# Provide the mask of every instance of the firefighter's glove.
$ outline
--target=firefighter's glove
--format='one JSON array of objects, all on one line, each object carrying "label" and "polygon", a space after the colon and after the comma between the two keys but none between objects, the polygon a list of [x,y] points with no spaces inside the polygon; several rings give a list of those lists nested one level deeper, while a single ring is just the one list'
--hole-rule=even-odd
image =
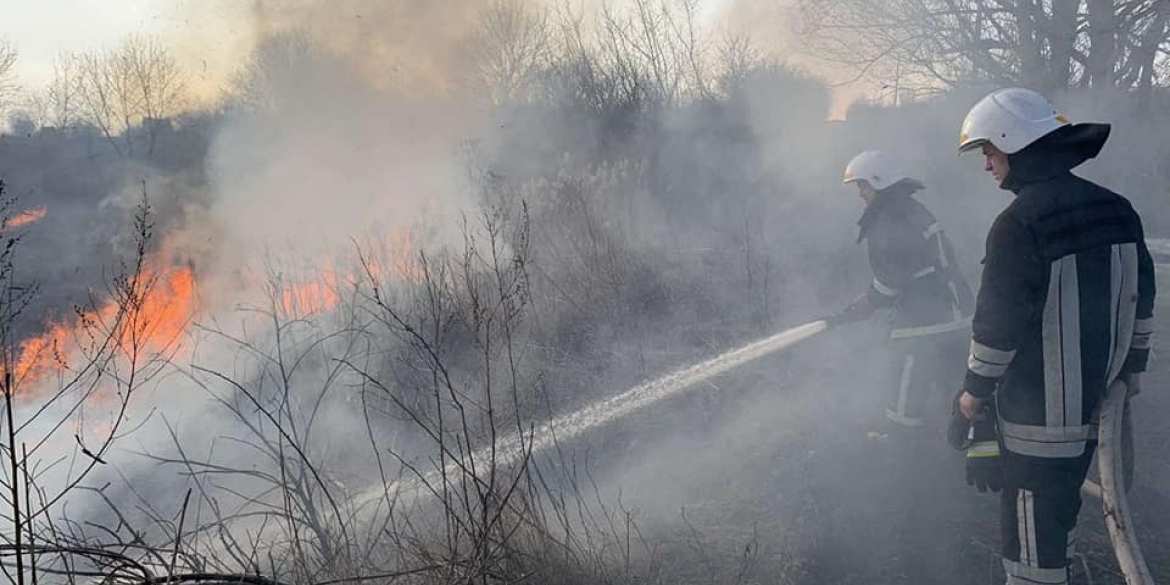
[{"label": "firefighter's glove", "polygon": [[959,404],[960,398],[964,391],[960,390],[954,397],[950,419],[947,428],[947,440],[951,447],[960,451],[964,451],[970,446],[973,441],[973,422],[964,417],[961,411]]},{"label": "firefighter's glove", "polygon": [[973,442],[967,449],[966,462],[966,480],[968,485],[976,487],[980,493],[989,491],[998,492],[1003,488],[1003,472],[1002,465],[999,455],[999,446],[997,440]]},{"label": "firefighter's glove", "polygon": [[850,312],[850,306],[833,313],[820,316],[817,319],[825,321],[828,327],[831,328],[856,320]]},{"label": "firefighter's glove", "polygon": [[874,308],[868,299],[868,295],[863,293],[854,299],[849,305],[833,314],[820,317],[820,320],[824,320],[830,328],[843,324],[865,320],[874,313]]},{"label": "firefighter's glove", "polygon": [[840,312],[831,314],[823,315],[816,319],[820,321],[824,321],[829,328],[836,327],[845,321]]},{"label": "firefighter's glove", "polygon": [[994,401],[989,400],[985,406],[984,418],[970,422],[966,452],[966,472],[967,484],[975,487],[981,492],[985,492],[989,489],[993,492],[1001,491],[1003,484],[1003,473],[998,440],[996,435],[997,415]]}]

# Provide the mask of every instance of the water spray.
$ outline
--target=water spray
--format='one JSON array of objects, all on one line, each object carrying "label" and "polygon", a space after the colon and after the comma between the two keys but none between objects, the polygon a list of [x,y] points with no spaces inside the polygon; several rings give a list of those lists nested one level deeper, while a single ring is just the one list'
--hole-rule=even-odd
[{"label": "water spray", "polygon": [[[462,460],[453,461],[445,466],[446,474],[453,475],[474,464],[476,470],[487,469],[487,465],[506,466],[516,463],[526,456],[537,454],[555,444],[572,441],[586,432],[623,417],[668,397],[676,395],[698,383],[759,358],[791,347],[826,330],[829,326],[822,320],[794,327],[644,383],[611,397],[590,404],[580,409],[555,418],[539,425],[529,433],[508,436]],[[388,493],[408,494],[423,488],[424,480],[398,480],[386,489],[372,490],[359,499],[361,503]],[[425,476],[425,483],[432,484],[441,477],[437,470]]]}]

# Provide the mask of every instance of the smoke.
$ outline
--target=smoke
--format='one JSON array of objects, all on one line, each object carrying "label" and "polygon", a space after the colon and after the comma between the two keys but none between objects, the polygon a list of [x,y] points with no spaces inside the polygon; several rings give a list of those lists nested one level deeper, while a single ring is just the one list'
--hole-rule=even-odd
[{"label": "smoke", "polygon": [[[863,208],[853,186],[840,184],[841,170],[857,152],[875,147],[889,151],[928,188],[917,196],[935,213],[955,244],[963,272],[976,284],[985,230],[1011,195],[995,188],[974,159],[952,155],[958,123],[981,92],[960,92],[895,108],[863,103],[843,110],[839,91],[810,75],[767,62],[722,78],[716,50],[703,53],[710,93],[665,100],[658,91],[673,84],[638,72],[639,58],[597,48],[543,60],[504,104],[468,90],[482,60],[481,25],[493,2],[253,1],[244,12],[251,57],[232,72],[197,170],[136,169],[104,198],[104,208],[130,212],[145,189],[159,217],[160,241],[173,267],[191,266],[198,286],[199,309],[180,345],[167,348],[170,360],[134,398],[132,445],[110,455],[119,468],[98,474],[97,480],[130,480],[140,495],[174,508],[188,484],[245,493],[258,483],[246,474],[216,480],[140,454],[177,458],[177,442],[190,457],[237,469],[270,468],[274,415],[293,430],[344,495],[363,494],[386,479],[365,446],[390,446],[410,464],[437,466],[395,404],[378,404],[377,429],[366,426],[372,382],[352,365],[423,396],[412,406],[429,415],[450,405],[425,393],[428,362],[380,327],[353,255],[387,247],[407,257],[483,244],[490,233],[479,213],[486,203],[531,219],[531,233],[502,243],[503,265],[531,261],[519,290],[527,319],[514,332],[517,372],[501,392],[522,398],[503,423],[516,428],[588,404],[835,309],[865,289],[871,277],[854,225]],[[876,430],[893,375],[880,316],[871,324],[833,331],[798,351],[727,373],[681,399],[663,401],[555,448],[566,460],[589,459],[600,495],[667,542],[706,541],[735,559],[758,521],[773,581],[845,580],[827,569],[835,552],[880,562],[894,539],[878,528],[895,524],[927,541],[945,529],[897,523],[915,515],[907,498],[886,509],[886,495],[920,495],[914,469],[900,467],[899,439]],[[483,351],[482,330],[499,331],[496,322],[453,319],[436,325],[457,388],[479,390],[506,365],[499,345]],[[1150,185],[1117,169],[1140,148],[1140,123],[1131,116],[1120,118],[1119,137],[1085,172],[1119,184]],[[978,505],[944,490],[962,490],[958,462],[925,470],[941,486],[930,499],[963,522]],[[758,3],[732,3],[708,18],[735,26],[772,26]],[[1071,113],[1110,112],[1102,100],[1060,95]],[[389,287],[404,308],[424,307],[405,284]],[[460,297],[445,310],[485,310],[472,299]],[[478,275],[452,275],[442,288],[458,289]],[[936,463],[947,459],[931,447],[917,455]],[[768,27],[762,45],[790,37]],[[106,511],[95,503],[78,515],[103,518]],[[121,235],[114,249],[132,252],[133,240]]]},{"label": "smoke", "polygon": [[[346,0],[298,0],[276,2],[261,0],[238,2],[217,0],[213,2],[183,2],[176,5],[172,20],[177,23],[173,38],[180,54],[209,86],[203,93],[211,95],[239,71],[239,55],[247,54],[275,38],[291,33],[305,34],[312,43],[344,61],[345,67],[361,75],[368,84],[379,89],[390,89],[417,99],[443,97],[460,88],[457,73],[477,58],[470,50],[469,42],[494,2],[471,2],[463,0],[440,0],[435,2]],[[543,6],[537,0],[528,5]]]},{"label": "smoke", "polygon": [[[255,5],[256,45],[249,61],[236,72],[221,111],[199,121],[210,138],[196,168],[167,169],[129,164],[99,205],[106,213],[130,217],[144,200],[151,206],[152,257],[148,262],[160,304],[190,310],[190,323],[179,337],[144,346],[141,378],[105,383],[119,389],[117,400],[78,392],[44,413],[31,408],[20,413],[37,419],[26,431],[39,437],[64,418],[76,421],[79,443],[95,451],[111,421],[123,416],[134,430],[108,458],[117,468],[98,467],[91,480],[127,486],[111,499],[127,509],[147,500],[168,508],[185,485],[201,485],[199,460],[248,470],[259,452],[246,446],[271,438],[248,433],[258,427],[271,432],[270,422],[250,415],[271,408],[289,426],[309,416],[321,431],[298,436],[317,465],[328,465],[332,477],[360,491],[375,479],[369,458],[353,447],[367,441],[359,396],[337,389],[360,387],[362,380],[346,373],[340,362],[348,359],[372,369],[369,343],[355,330],[344,340],[335,339],[357,312],[354,285],[366,269],[355,265],[356,253],[391,263],[462,242],[459,215],[474,215],[478,201],[468,181],[467,145],[482,129],[481,114],[447,91],[458,63],[458,30],[440,44],[436,35],[457,11],[470,14],[471,9],[403,2],[396,7],[386,3],[303,3],[271,14],[263,4]],[[110,512],[102,499],[79,493],[71,498],[71,515],[102,521]],[[80,465],[54,467],[40,478],[47,485],[67,485],[87,460]],[[76,448],[66,433],[36,454],[52,461]],[[138,241],[124,228],[110,243],[116,256],[132,257]],[[217,489],[255,490],[256,481],[242,473],[213,482]],[[164,285],[171,273],[193,276],[196,290],[176,295]],[[268,386],[277,351],[290,360],[281,366],[276,388]],[[61,350],[72,364],[84,361],[84,344]],[[195,478],[186,477],[177,449],[196,462]],[[285,413],[274,393],[285,392],[299,405]],[[41,396],[51,396],[58,377],[39,380]],[[133,394],[128,412],[119,412],[120,399]],[[54,329],[85,339],[66,324]],[[380,279],[401,278],[401,274],[381,273]],[[111,368],[125,368],[121,354]],[[95,293],[99,305],[110,301]],[[232,524],[242,530],[252,523]]]},{"label": "smoke", "polygon": [[471,56],[464,54],[466,40],[490,4],[457,0],[419,3],[406,1],[370,2],[359,0],[344,0],[340,2],[308,1],[270,7],[264,2],[254,3],[253,14],[263,39],[283,31],[305,29],[312,31],[313,38],[343,58],[379,85],[408,89],[419,96],[444,95],[454,88],[452,72],[459,70]]},{"label": "smoke", "polygon": [[347,239],[382,225],[386,229],[406,229],[424,213],[449,213],[470,204],[459,178],[459,129],[469,127],[457,109],[404,103],[398,95],[373,90],[340,61],[324,60],[307,69],[294,69],[297,79],[282,79],[266,90],[278,95],[276,110],[231,114],[211,145],[207,169],[214,196],[212,211],[215,221],[230,232],[229,246],[251,254],[267,246],[290,246],[310,254],[336,250],[349,244]]},{"label": "smoke", "polygon": [[[478,202],[467,179],[466,145],[482,128],[480,114],[424,79],[452,79],[441,69],[454,67],[456,39],[424,44],[424,31],[440,31],[439,21],[470,9],[406,4],[303,2],[272,10],[260,2],[251,8],[258,38],[250,59],[233,78],[225,113],[217,120],[202,170],[207,183],[199,205],[183,213],[183,223],[166,232],[167,246],[195,262],[202,305],[176,365],[188,372],[151,395],[167,407],[161,416],[183,430],[181,439],[209,449],[208,441],[237,432],[214,402],[240,400],[238,393],[209,370],[246,382],[268,375],[264,359],[254,354],[284,335],[284,343],[307,344],[331,327],[343,327],[330,314],[357,310],[346,305],[365,269],[355,265],[356,256],[387,252],[410,263],[419,251],[441,249],[461,242],[459,216],[474,213]],[[285,385],[297,397],[335,383],[337,364],[353,348],[324,344]],[[320,414],[321,428],[361,430],[350,396],[339,402],[328,402]],[[254,307],[274,318],[309,317],[312,327],[276,332],[263,317],[246,313]],[[174,195],[173,186],[155,180],[147,186]],[[433,23],[413,32],[420,21]]]}]

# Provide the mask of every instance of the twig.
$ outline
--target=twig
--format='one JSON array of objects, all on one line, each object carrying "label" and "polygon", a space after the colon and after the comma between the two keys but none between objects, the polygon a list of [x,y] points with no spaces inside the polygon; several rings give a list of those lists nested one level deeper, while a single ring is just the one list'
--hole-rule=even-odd
[{"label": "twig", "polygon": [[232,583],[248,585],[289,585],[277,580],[257,575],[209,573],[191,573],[187,574],[160,576],[135,582],[131,585],[163,585],[169,583],[189,583],[193,582],[214,583]]},{"label": "twig", "polygon": [[8,429],[9,458],[11,466],[11,484],[13,517],[16,554],[16,580],[18,585],[24,585],[22,543],[24,531],[21,525],[21,516],[18,481],[18,462],[16,453],[15,430],[12,400],[12,376],[10,371],[5,371],[3,392],[5,397]]},{"label": "twig", "polygon": [[85,455],[94,461],[100,464],[104,465],[108,464],[103,459],[89,450],[84,444],[78,434],[75,434],[74,437],[80,449],[81,453]]},{"label": "twig", "polygon": [[334,585],[344,583],[350,583],[359,582],[377,579],[396,579],[402,577],[415,575],[428,572],[440,570],[446,568],[446,565],[435,564],[397,572],[336,579],[314,582],[313,585]]},{"label": "twig", "polygon": [[179,551],[181,546],[182,536],[186,513],[193,488],[188,488],[181,509],[179,521],[176,533],[174,549],[167,575],[169,579],[174,573]]},{"label": "twig", "polygon": [[[28,518],[26,521],[28,532],[28,543],[30,546],[30,551],[29,555],[32,583],[38,585],[38,576],[34,543],[34,531],[32,519]],[[32,489],[31,487],[32,481],[28,472],[28,461],[27,444],[22,442],[22,466],[24,469],[25,501],[31,506],[32,497],[31,493]]]}]

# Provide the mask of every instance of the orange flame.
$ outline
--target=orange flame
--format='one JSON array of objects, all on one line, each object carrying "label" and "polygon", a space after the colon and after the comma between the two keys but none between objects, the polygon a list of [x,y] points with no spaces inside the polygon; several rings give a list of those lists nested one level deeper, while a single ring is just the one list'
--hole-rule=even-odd
[{"label": "orange flame", "polygon": [[[368,281],[371,277],[378,281],[390,278],[414,282],[421,280],[421,270],[416,264],[409,234],[405,232],[396,232],[364,250],[365,264],[352,266],[348,269],[332,268],[318,270],[312,277],[304,281],[279,283],[283,310],[289,315],[307,315],[325,312],[337,308],[346,290],[351,290],[359,283]],[[328,266],[328,262],[319,262],[319,266]]]},{"label": "orange flame", "polygon": [[342,281],[337,271],[330,270],[324,272],[314,281],[299,283],[281,283],[281,298],[284,311],[288,314],[311,314],[327,311],[336,307],[340,301],[340,291],[339,286]]},{"label": "orange flame", "polygon": [[[164,351],[175,344],[186,329],[195,313],[196,289],[193,271],[190,266],[173,267],[161,274],[152,270],[145,271],[144,275],[150,287],[144,294],[141,303],[127,314],[130,321],[121,333],[119,341],[124,351],[143,349],[150,351]],[[101,309],[109,319],[114,319],[119,309],[116,304],[109,303]]]},{"label": "orange flame", "polygon": [[20,227],[37,221],[44,218],[48,212],[43,206],[25,211],[10,218],[7,222],[6,227],[11,228]]},{"label": "orange flame", "polygon": [[69,370],[69,360],[102,343],[105,336],[110,336],[115,348],[125,355],[134,352],[141,356],[145,352],[165,353],[174,348],[196,311],[195,277],[190,266],[167,266],[163,260],[165,253],[150,257],[131,288],[135,290],[132,301],[108,299],[92,312],[79,312],[73,319],[51,323],[42,334],[25,340],[20,345],[13,373],[17,386],[28,388]]},{"label": "orange flame", "polygon": [[[71,371],[70,360],[84,359],[85,351],[101,343],[107,335],[123,355],[160,353],[171,355],[197,313],[196,276],[191,267],[174,261],[172,242],[181,240],[177,237],[164,240],[160,252],[148,258],[136,282],[141,292],[136,302],[129,303],[110,298],[94,310],[48,324],[44,333],[21,342],[13,372],[17,386],[28,389]],[[275,300],[288,315],[304,316],[336,310],[350,289],[372,277],[379,281],[390,279],[416,282],[421,279],[421,270],[414,259],[415,252],[406,233],[399,233],[376,242],[365,251],[365,265],[352,265],[347,270],[330,263],[317,263],[328,268],[314,270],[311,278],[278,283]],[[108,330],[111,325],[117,327],[112,333]]]}]

